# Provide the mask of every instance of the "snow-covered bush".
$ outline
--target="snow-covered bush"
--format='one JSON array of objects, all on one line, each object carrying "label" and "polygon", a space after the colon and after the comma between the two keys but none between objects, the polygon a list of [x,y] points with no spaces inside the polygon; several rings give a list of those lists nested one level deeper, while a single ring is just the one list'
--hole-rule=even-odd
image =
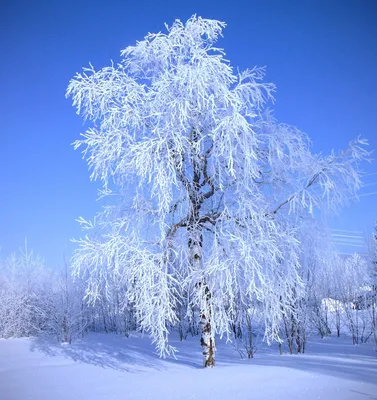
[{"label": "snow-covered bush", "polygon": [[43,263],[41,259],[28,250],[25,242],[25,247],[19,251],[0,261],[0,336],[5,338],[12,337],[30,336],[35,335],[40,331],[42,322],[38,309],[41,290],[40,281],[40,275],[43,268]]}]

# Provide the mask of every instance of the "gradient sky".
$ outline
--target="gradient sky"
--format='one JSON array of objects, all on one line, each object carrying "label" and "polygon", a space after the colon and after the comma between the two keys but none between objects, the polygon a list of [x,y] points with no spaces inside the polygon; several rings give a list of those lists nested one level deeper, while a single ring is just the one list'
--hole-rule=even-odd
[{"label": "gradient sky", "polygon": [[[164,30],[164,22],[171,23],[177,18],[185,21],[193,14],[225,21],[228,25],[219,46],[224,47],[232,65],[242,68],[267,65],[267,80],[277,84],[275,114],[279,120],[295,125],[310,135],[315,151],[327,152],[345,147],[350,140],[360,134],[368,138],[372,149],[377,149],[377,4],[375,0],[277,1],[268,0],[230,1],[131,1],[70,1],[33,1],[1,0],[0,5],[0,243],[3,255],[17,249],[27,236],[30,246],[51,265],[61,262],[63,253],[69,257],[74,246],[69,239],[80,237],[81,231],[75,219],[80,216],[91,218],[101,205],[96,200],[97,183],[90,183],[86,164],[70,145],[83,129],[82,121],[64,95],[69,79],[90,62],[97,68],[108,65],[110,58],[118,62],[120,50],[143,38],[146,33]],[[368,184],[361,192],[360,202],[345,209],[329,223],[336,235],[344,234],[352,246],[340,246],[342,251],[361,250],[362,236],[370,233],[377,218],[377,162],[364,166],[367,174],[363,180]]]}]

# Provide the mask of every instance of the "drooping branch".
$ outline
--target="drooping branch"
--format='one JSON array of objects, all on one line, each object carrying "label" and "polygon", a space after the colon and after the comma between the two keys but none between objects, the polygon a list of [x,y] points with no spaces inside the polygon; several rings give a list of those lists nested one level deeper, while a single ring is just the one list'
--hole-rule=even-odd
[{"label": "drooping branch", "polygon": [[272,211],[266,214],[267,215],[272,215],[277,214],[278,211],[283,207],[288,204],[295,199],[301,194],[305,191],[307,190],[315,184],[318,180],[321,175],[325,174],[325,173],[328,169],[328,167],[337,159],[335,158],[331,158],[321,170],[316,173],[309,179],[304,187],[299,191],[289,196],[286,200],[281,203]]}]

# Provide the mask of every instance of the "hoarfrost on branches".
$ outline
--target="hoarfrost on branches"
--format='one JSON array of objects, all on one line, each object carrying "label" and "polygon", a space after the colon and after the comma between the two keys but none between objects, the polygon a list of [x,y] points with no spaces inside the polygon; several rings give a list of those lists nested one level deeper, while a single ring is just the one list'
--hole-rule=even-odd
[{"label": "hoarfrost on branches", "polygon": [[231,324],[257,302],[264,307],[265,341],[279,341],[283,307],[293,304],[302,287],[302,279],[299,272],[301,251],[298,230],[302,216],[313,215],[315,209],[337,210],[348,198],[355,196],[361,184],[358,171],[359,163],[368,157],[363,138],[354,140],[346,150],[326,156],[311,153],[309,138],[297,128],[276,122],[265,103],[273,100],[275,85],[263,82],[265,68],[254,68],[236,73],[220,48],[214,47],[226,23],[193,16],[185,24],[177,19],[164,33],[148,34],[143,40],[121,52],[122,62],[97,70],[91,64],[70,81],[67,92],[79,114],[93,123],[74,145],[75,149],[81,148],[91,171],[91,180],[101,180],[104,187],[100,197],[116,196],[92,222],[81,221],[89,230],[87,236],[79,241],[73,260],[74,273],[87,278],[87,297],[93,300],[106,293],[106,283],[115,279],[124,287],[124,299],[133,304],[141,327],[150,333],[161,355],[175,351],[168,344],[169,329],[177,323],[177,310],[187,305],[187,315],[194,313],[200,321],[205,366],[214,366],[215,334],[231,336]]}]

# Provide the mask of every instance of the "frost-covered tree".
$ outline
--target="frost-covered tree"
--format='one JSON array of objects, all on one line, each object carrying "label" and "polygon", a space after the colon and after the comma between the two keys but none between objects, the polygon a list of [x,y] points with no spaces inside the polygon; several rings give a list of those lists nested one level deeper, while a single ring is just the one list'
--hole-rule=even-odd
[{"label": "frost-covered tree", "polygon": [[371,282],[371,290],[370,309],[372,329],[375,343],[377,346],[377,222],[376,222],[372,238],[370,251],[371,257],[370,256],[371,270],[370,278]]},{"label": "frost-covered tree", "polygon": [[367,307],[367,301],[366,297],[369,292],[370,286],[370,280],[368,274],[368,266],[366,260],[358,254],[356,253],[344,260],[341,279],[342,285],[341,294],[342,292],[342,300],[345,317],[345,323],[352,337],[353,344],[358,344],[367,340],[371,334],[369,319],[366,311]]},{"label": "frost-covered tree", "polygon": [[34,255],[32,250],[29,250],[25,241],[25,246],[17,253],[13,253],[8,257],[0,261],[0,337],[6,338],[36,335],[40,331],[42,322],[40,313],[38,312],[41,287],[40,275],[43,269],[43,262],[39,257]]},{"label": "frost-covered tree", "polygon": [[73,281],[70,270],[66,262],[63,267],[49,272],[51,273],[44,280],[44,286],[40,302],[39,310],[44,319],[43,331],[55,336],[58,342],[65,343],[71,343],[73,339],[82,337],[87,327],[88,321],[87,315],[88,311],[86,304],[83,299],[85,292],[79,280]]},{"label": "frost-covered tree", "polygon": [[297,231],[302,215],[313,213],[315,208],[337,209],[345,199],[354,196],[360,185],[358,163],[368,156],[360,139],[353,141],[346,150],[323,155],[311,153],[308,137],[293,126],[277,123],[265,107],[275,89],[275,85],[263,82],[264,68],[252,68],[238,73],[225,58],[225,51],[214,46],[226,24],[193,16],[185,24],[177,20],[163,33],[149,34],[135,45],[122,50],[120,63],[97,70],[91,65],[71,80],[67,91],[78,111],[91,125],[74,146],[82,148],[91,172],[91,179],[103,181],[101,194],[109,199],[103,211],[92,221],[80,221],[90,232],[81,240],[73,258],[74,273],[87,279],[87,295],[94,300],[107,295],[107,283],[116,279],[124,288],[124,302],[132,304],[140,328],[150,333],[161,355],[175,351],[168,344],[169,329],[177,323],[182,304],[187,304],[187,312],[199,321],[205,366],[213,366],[215,362],[215,334],[233,336],[232,326],[239,320],[245,320],[251,306],[257,303],[263,307],[264,339],[280,341],[282,310],[291,307],[303,287],[300,273],[300,244]]},{"label": "frost-covered tree", "polygon": [[[282,307],[282,336],[285,340],[287,344],[289,352],[304,353],[307,339],[313,327],[321,331],[316,323],[320,312],[322,299],[325,297],[323,288],[324,274],[329,265],[327,261],[331,252],[328,243],[329,239],[324,229],[316,222],[314,218],[306,218],[301,220],[297,239],[299,240],[301,249],[300,256],[300,269],[299,271],[300,279],[297,283],[298,288],[303,284],[303,289],[298,291],[298,293],[292,297],[294,301],[291,303],[286,303],[286,307]],[[292,284],[291,290],[297,290]],[[286,296],[283,292],[282,297]]]}]

